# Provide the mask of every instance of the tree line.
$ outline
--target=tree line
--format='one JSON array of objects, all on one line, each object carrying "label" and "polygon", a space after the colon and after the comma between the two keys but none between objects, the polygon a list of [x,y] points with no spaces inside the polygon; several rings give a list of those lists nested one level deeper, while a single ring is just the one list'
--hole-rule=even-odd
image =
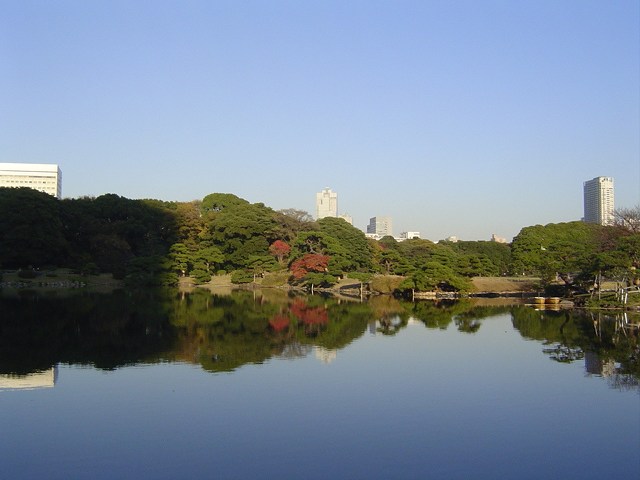
[{"label": "tree line", "polygon": [[375,241],[342,219],[326,218],[314,221],[308,213],[294,209],[276,211],[261,203],[253,203],[229,193],[213,193],[198,201],[184,202],[128,199],[114,194],[62,200],[28,188],[0,188],[0,266],[4,269],[41,269],[66,266],[84,274],[108,273],[136,284],[177,284],[179,277],[190,276],[198,283],[206,283],[215,275],[230,274],[234,283],[248,283],[265,276],[263,282],[285,282],[295,285],[330,286],[345,276],[365,282],[380,278],[392,279],[386,288],[390,291],[423,290],[466,291],[471,288],[470,278],[477,276],[529,275],[541,277],[547,284],[560,279],[567,287],[584,289],[597,275],[629,281],[635,280],[635,269],[640,266],[640,234],[636,229],[640,216],[636,208],[624,212],[625,222],[609,227],[577,222],[524,227],[511,244],[483,241],[433,242],[418,238],[397,243],[391,236]]}]

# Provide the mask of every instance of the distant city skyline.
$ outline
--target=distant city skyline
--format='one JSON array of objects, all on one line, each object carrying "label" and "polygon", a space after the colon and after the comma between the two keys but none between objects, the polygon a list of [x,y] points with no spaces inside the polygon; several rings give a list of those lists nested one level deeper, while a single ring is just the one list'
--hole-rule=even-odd
[{"label": "distant city skyline", "polygon": [[524,226],[580,220],[583,216],[583,180],[605,175],[616,178],[616,207],[640,205],[640,2],[629,0],[610,2],[561,1],[511,2],[492,0],[369,2],[328,0],[323,2],[229,2],[91,2],[91,8],[75,0],[52,2],[5,2],[0,20],[0,163],[59,164],[64,172],[64,197],[98,196],[109,192],[128,197],[190,202],[213,192],[227,192],[277,209],[295,208],[315,214],[313,193],[327,185],[340,194],[340,214],[348,212],[356,228],[365,229],[369,218],[381,212],[392,216],[395,231],[419,231],[425,239],[489,240],[493,234],[511,240]]},{"label": "distant city skyline", "polygon": [[[0,187],[28,187],[45,192],[61,199],[62,176],[60,166],[52,164],[0,163]],[[583,221],[605,225],[613,225],[615,208],[614,193],[614,178],[601,176],[583,182]],[[342,218],[353,226],[353,218],[348,214],[338,212],[338,193],[327,187],[316,193],[316,219],[331,217]],[[378,216],[369,218],[369,223],[361,230],[368,235],[378,239],[388,235],[394,237],[392,216]],[[421,238],[420,233],[416,231],[405,230],[396,239],[401,240],[409,238]],[[501,243],[510,242],[507,238],[492,233],[490,240]],[[451,235],[444,239],[455,242],[459,240],[457,236]],[[485,239],[470,239],[474,240],[487,240]]]}]

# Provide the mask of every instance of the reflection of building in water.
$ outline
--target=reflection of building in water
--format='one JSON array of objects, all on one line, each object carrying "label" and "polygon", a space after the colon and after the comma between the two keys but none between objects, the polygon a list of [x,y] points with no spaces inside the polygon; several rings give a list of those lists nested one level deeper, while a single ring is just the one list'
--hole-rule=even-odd
[{"label": "reflection of building in water", "polygon": [[315,348],[315,357],[323,363],[328,364],[332,362],[336,359],[337,355],[337,350],[333,349],[327,349],[323,347],[317,346]]},{"label": "reflection of building in water", "polygon": [[49,388],[54,387],[57,380],[57,366],[55,366],[50,369],[42,372],[38,372],[25,375],[5,374],[0,374],[0,389],[28,389]]},{"label": "reflection of building in water", "polygon": [[596,375],[600,375],[604,377],[609,377],[615,373],[615,364],[614,359],[602,360],[596,352],[586,351],[585,354],[585,369],[588,374]]},{"label": "reflection of building in water", "polygon": [[281,354],[280,353],[280,357],[287,358],[302,358],[307,356],[311,351],[312,347],[308,345],[304,345],[296,342],[292,342],[292,343],[285,345]]},{"label": "reflection of building in water", "polygon": [[377,322],[376,320],[372,320],[368,322],[368,327],[369,333],[375,335],[377,332]]}]

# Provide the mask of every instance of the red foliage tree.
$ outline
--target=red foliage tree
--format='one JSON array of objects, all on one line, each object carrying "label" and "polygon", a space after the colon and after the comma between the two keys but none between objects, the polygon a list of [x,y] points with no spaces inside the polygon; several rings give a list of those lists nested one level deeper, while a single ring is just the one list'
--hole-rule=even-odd
[{"label": "red foliage tree", "polygon": [[276,257],[277,261],[281,264],[283,263],[285,257],[290,253],[291,247],[285,242],[281,240],[276,240],[269,246],[269,251],[272,255]]},{"label": "red foliage tree", "polygon": [[305,254],[305,255],[291,264],[290,269],[294,278],[298,280],[302,278],[310,272],[326,272],[327,270],[329,259],[330,257],[326,255],[316,254]]}]

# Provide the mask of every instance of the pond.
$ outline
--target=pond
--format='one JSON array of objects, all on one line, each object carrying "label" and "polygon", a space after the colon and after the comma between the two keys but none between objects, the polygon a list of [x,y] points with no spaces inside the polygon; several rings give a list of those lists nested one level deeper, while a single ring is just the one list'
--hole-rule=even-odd
[{"label": "pond", "polygon": [[208,292],[117,291],[111,294],[3,292],[0,303],[0,478],[138,478],[293,478],[431,479],[494,478],[640,478],[640,352],[634,316],[585,314],[575,311],[539,311],[524,305],[485,305],[467,301],[453,303],[401,302],[385,296],[362,302],[312,296],[291,296],[279,291],[245,291],[219,295]]}]

